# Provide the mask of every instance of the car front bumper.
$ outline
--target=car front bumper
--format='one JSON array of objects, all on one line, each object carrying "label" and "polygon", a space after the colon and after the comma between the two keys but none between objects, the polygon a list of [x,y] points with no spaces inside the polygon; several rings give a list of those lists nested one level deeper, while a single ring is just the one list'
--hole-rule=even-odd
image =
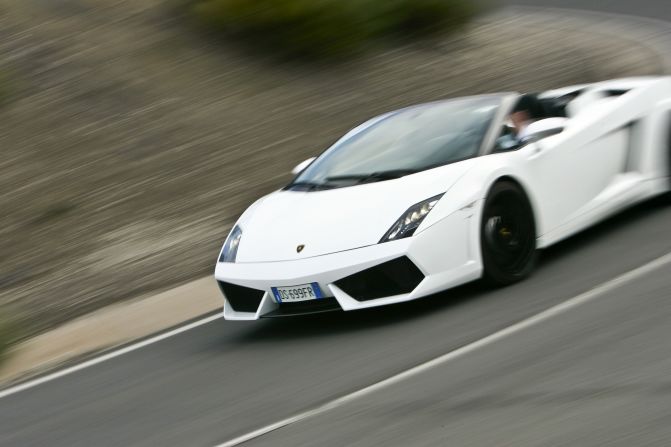
[{"label": "car front bumper", "polygon": [[[340,308],[347,311],[403,302],[426,296],[479,278],[482,273],[480,255],[478,226],[472,213],[457,212],[412,237],[404,239],[325,255],[290,261],[243,263],[216,263],[215,278],[221,283],[252,289],[258,292],[258,305],[247,306],[241,311],[240,306],[236,309],[224,293],[224,318],[231,320],[253,320],[266,316],[277,315],[282,304],[277,303],[270,288],[318,283],[326,299]],[[423,277],[411,291],[371,299],[351,296],[335,283],[344,284],[340,280],[404,257],[417,267]]]}]

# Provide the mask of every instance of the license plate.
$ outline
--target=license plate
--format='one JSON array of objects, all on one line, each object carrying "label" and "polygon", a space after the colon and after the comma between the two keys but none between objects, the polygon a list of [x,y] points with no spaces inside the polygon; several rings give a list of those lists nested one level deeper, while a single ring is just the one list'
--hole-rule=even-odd
[{"label": "license plate", "polygon": [[318,283],[316,283],[284,287],[272,287],[271,289],[277,303],[296,302],[312,300],[323,298],[323,295]]}]

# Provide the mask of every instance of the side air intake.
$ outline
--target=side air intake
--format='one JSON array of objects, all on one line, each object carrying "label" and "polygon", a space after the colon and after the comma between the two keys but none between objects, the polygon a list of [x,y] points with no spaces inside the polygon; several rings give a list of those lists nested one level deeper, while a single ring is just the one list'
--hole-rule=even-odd
[{"label": "side air intake", "polygon": [[245,287],[229,283],[218,281],[219,286],[225,297],[235,312],[257,312],[265,291]]},{"label": "side air intake", "polygon": [[403,256],[343,278],[335,282],[336,286],[358,301],[366,301],[391,296],[411,293],[425,277],[417,266],[408,258]]}]

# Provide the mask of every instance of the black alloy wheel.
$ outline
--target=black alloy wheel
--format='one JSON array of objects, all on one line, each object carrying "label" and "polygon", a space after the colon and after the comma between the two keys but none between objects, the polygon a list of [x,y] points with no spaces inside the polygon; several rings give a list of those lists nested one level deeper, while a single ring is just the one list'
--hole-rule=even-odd
[{"label": "black alloy wheel", "polygon": [[481,226],[481,248],[484,271],[482,276],[490,283],[496,285],[508,285],[526,278],[532,272],[536,258],[536,231],[533,213],[527,197],[518,185],[510,181],[498,181],[491,189],[485,201]]}]

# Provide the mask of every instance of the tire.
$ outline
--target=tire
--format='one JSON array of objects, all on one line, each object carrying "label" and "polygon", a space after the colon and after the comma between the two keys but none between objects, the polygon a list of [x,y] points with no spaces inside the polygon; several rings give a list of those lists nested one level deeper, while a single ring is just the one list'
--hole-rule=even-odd
[{"label": "tire", "polygon": [[525,193],[515,182],[503,180],[494,184],[490,190],[484,204],[480,230],[480,237],[483,268],[483,277],[490,285],[503,286],[515,283],[529,276],[534,268],[537,259],[536,240],[536,228],[532,209]]}]

